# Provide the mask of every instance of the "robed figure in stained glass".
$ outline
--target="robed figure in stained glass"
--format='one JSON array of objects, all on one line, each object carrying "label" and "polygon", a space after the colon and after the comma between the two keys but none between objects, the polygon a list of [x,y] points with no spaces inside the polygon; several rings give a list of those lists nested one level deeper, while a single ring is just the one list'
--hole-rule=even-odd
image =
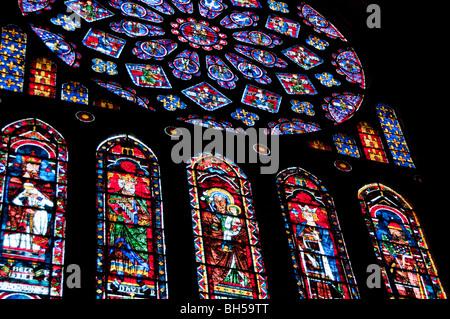
[{"label": "robed figure in stained glass", "polygon": [[136,193],[136,186],[137,182],[136,177],[129,175],[125,175],[111,181],[109,187],[114,188],[119,187],[120,190],[110,195],[108,200],[109,208],[109,220],[115,222],[111,225],[109,238],[111,246],[110,251],[111,258],[110,271],[115,272],[119,275],[135,275],[138,277],[147,276],[150,269],[148,262],[147,249],[147,227],[138,227],[141,226],[148,226],[150,218],[147,203],[144,199],[134,197]]},{"label": "robed figure in stained glass", "polygon": [[244,241],[246,236],[245,229],[242,224],[246,225],[239,217],[241,210],[239,206],[233,204],[234,200],[231,194],[227,190],[215,188],[206,191],[206,199],[210,206],[211,211],[204,215],[205,224],[209,226],[204,233],[210,235],[217,240],[211,242],[211,248],[207,253],[210,259],[216,266],[212,272],[212,280],[216,286],[222,282],[229,284],[240,286],[245,288],[249,282],[247,275],[237,269],[248,270],[249,266],[247,261],[246,252],[241,249],[241,245],[236,243]]}]

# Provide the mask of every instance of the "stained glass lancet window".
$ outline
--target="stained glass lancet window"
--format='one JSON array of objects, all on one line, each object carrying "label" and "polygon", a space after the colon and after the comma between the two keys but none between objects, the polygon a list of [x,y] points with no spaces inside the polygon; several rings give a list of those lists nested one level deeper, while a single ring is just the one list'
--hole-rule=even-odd
[{"label": "stained glass lancet window", "polygon": [[234,298],[265,299],[269,298],[266,278],[259,237],[259,230],[253,207],[250,184],[246,176],[238,166],[222,156],[205,153],[191,159],[187,167],[189,184],[195,247],[195,255],[200,296],[205,299],[223,299]]},{"label": "stained glass lancet window", "polygon": [[358,299],[359,295],[337,216],[332,199],[326,189],[316,177],[301,168],[288,168],[278,174],[276,182],[289,245],[300,298],[305,299]]},{"label": "stained glass lancet window", "polygon": [[415,166],[412,159],[404,136],[395,112],[393,109],[386,104],[380,103],[376,105],[377,112],[385,137],[387,141],[388,147],[392,155],[394,162],[396,165],[414,168]]},{"label": "stained glass lancet window", "polygon": [[25,68],[25,57],[27,37],[25,33],[18,27],[14,25],[8,25],[1,28],[0,57],[0,88],[16,92],[22,92],[23,88]]},{"label": "stained glass lancet window", "polygon": [[391,298],[434,299],[445,299],[446,295],[441,284],[421,226],[411,205],[400,195],[390,188],[381,184],[369,184],[359,190],[358,195],[365,220],[379,265],[381,267],[383,279],[390,297]]},{"label": "stained glass lancet window", "polygon": [[29,94],[32,95],[42,96],[52,98],[54,98],[56,93],[56,64],[50,60],[46,58],[38,58],[33,60],[31,66],[30,73]]},{"label": "stained glass lancet window", "polygon": [[369,123],[365,122],[360,122],[357,127],[365,155],[367,159],[384,163],[388,163],[388,161],[384,150],[383,145],[378,133]]},{"label": "stained glass lancet window", "polygon": [[65,232],[65,218],[67,186],[67,168],[68,154],[66,144],[62,136],[49,125],[37,119],[26,119],[12,123],[1,130],[0,151],[0,202],[1,206],[0,221],[1,228],[0,245],[0,299],[53,299],[62,297]]},{"label": "stained glass lancet window", "polygon": [[163,211],[161,194],[159,165],[156,157],[146,145],[131,136],[119,135],[106,140],[97,148],[97,208],[98,212],[97,231],[98,242],[97,267],[97,299],[110,299],[151,298],[164,299],[168,298],[165,244],[163,225]]}]

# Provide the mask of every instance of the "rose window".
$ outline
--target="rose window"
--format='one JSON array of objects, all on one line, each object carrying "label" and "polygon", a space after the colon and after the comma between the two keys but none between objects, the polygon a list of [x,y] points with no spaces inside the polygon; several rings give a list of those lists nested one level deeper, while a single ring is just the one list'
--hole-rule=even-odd
[{"label": "rose window", "polygon": [[271,134],[299,134],[322,130],[344,122],[353,116],[363,104],[366,85],[364,71],[356,52],[334,24],[308,4],[301,2],[293,3],[257,0],[116,0],[104,1],[70,0],[60,4],[49,1],[21,0],[20,7],[25,19],[34,14],[31,30],[63,63],[78,73],[90,74],[89,83],[80,83],[85,87],[94,88],[90,94],[119,96],[118,103],[131,108],[130,102],[149,111],[151,117],[156,117],[152,112],[171,112],[174,121],[166,125],[177,125],[178,121],[235,132],[249,127],[264,128]]}]

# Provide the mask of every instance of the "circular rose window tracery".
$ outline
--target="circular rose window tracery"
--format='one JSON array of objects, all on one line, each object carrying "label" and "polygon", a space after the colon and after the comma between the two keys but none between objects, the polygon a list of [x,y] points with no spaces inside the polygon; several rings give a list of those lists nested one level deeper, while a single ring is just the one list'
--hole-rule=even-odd
[{"label": "circular rose window tracery", "polygon": [[[351,118],[360,107],[364,98],[365,83],[364,72],[357,55],[344,36],[330,21],[306,3],[287,3],[279,1],[245,0],[170,0],[111,0],[107,1],[70,0],[41,16],[42,25],[33,25],[32,30],[68,66],[84,68],[90,72],[102,69],[88,64],[94,58],[117,65],[113,72],[92,73],[93,84],[151,111],[162,112],[173,112],[174,118],[189,123],[231,131],[249,127],[266,128],[270,134],[297,134],[318,131],[341,123]],[[26,15],[43,10],[35,1],[24,0],[22,10]],[[76,26],[74,18],[56,10],[63,7],[83,20]],[[90,55],[88,59],[81,58],[77,49],[81,45]],[[70,32],[80,28],[84,36],[80,38]],[[177,100],[169,107],[161,101]],[[63,29],[56,29],[59,24]]]}]

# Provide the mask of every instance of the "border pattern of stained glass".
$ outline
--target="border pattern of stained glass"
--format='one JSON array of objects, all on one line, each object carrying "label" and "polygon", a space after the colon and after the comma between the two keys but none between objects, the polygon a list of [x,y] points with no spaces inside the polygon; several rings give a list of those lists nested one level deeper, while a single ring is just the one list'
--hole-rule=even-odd
[{"label": "border pattern of stained glass", "polygon": [[400,195],[390,188],[381,184],[374,183],[366,185],[359,190],[358,196],[364,218],[372,243],[375,254],[382,272],[382,276],[388,293],[391,299],[401,298],[416,299],[446,299],[446,295],[440,282],[436,268],[418,219],[411,205]]},{"label": "border pattern of stained glass", "polygon": [[27,36],[17,25],[8,25],[1,28],[0,57],[0,88],[16,92],[22,92],[23,88],[25,68],[25,57],[27,41]]},{"label": "border pattern of stained glass", "polygon": [[0,299],[58,299],[62,297],[65,236],[65,221],[67,190],[67,171],[68,151],[63,137],[49,125],[37,119],[24,119],[10,124],[2,129],[0,144],[0,202],[1,206],[0,221],[1,228],[0,247]]},{"label": "border pattern of stained glass", "polygon": [[276,180],[277,189],[289,244],[293,266],[297,282],[300,299],[359,299],[359,294],[356,282],[340,228],[333,201],[327,190],[315,176],[300,168],[287,168],[279,173]]},{"label": "border pattern of stained glass", "polygon": [[259,237],[259,230],[252,202],[252,195],[249,181],[240,168],[222,156],[205,153],[192,158],[187,167],[188,179],[194,237],[196,264],[200,298],[205,299],[225,299],[234,298],[257,299],[265,299],[269,298],[267,282]]},{"label": "border pattern of stained glass", "polygon": [[160,180],[160,172],[156,157],[149,148],[139,141],[131,136],[120,135],[111,138],[101,143],[97,150],[97,236],[98,240],[97,265],[97,299],[146,299],[150,298],[167,299],[168,295],[163,213]]}]

